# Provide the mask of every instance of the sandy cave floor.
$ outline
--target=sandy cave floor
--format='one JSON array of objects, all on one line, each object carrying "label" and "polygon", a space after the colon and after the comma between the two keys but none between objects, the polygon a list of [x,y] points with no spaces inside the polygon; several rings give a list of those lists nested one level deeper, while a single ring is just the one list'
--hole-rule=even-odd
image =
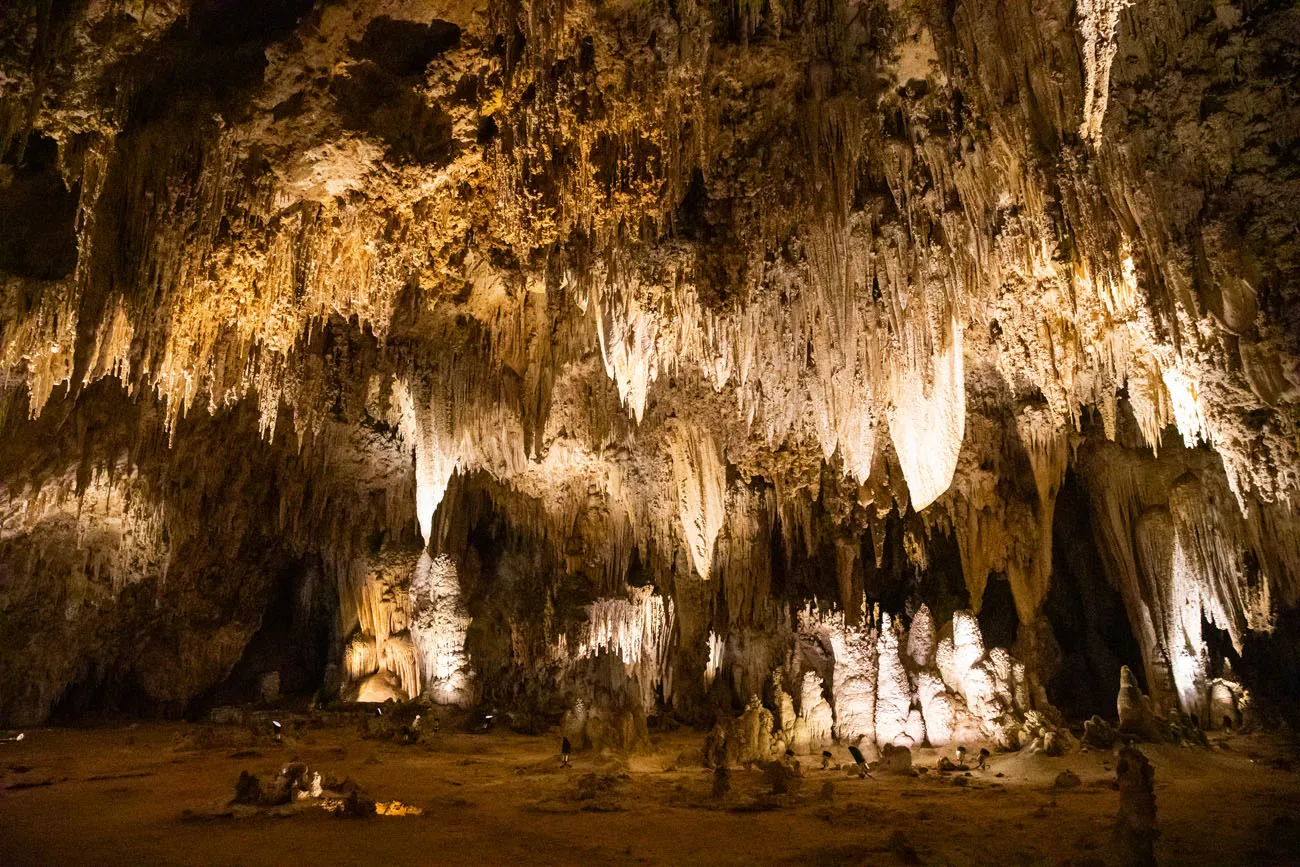
[{"label": "sandy cave floor", "polygon": [[[762,806],[767,787],[759,771],[735,770],[727,799],[713,799],[711,771],[675,764],[680,753],[698,750],[703,738],[694,731],[658,736],[652,752],[624,759],[580,754],[568,770],[558,767],[558,737],[441,733],[414,747],[361,738],[354,724],[302,730],[279,743],[241,727],[153,723],[104,728],[31,730],[23,742],[0,744],[0,865],[71,864],[636,864],[1109,864],[1106,844],[1118,800],[1110,751],[1076,752],[1058,759],[1012,754],[994,756],[988,772],[974,772],[965,788],[944,774],[852,780],[842,772],[822,772],[806,757],[802,789],[776,807]],[[1144,747],[1155,766],[1162,864],[1300,864],[1300,774],[1274,767],[1276,758],[1295,764],[1294,748],[1275,737],[1237,736],[1210,751],[1163,746]],[[335,777],[350,777],[378,800],[394,799],[422,808],[422,815],[348,820],[315,809],[294,811],[289,818],[229,816],[225,807],[241,769],[269,778],[293,757]],[[614,778],[596,798],[579,799],[579,780],[592,773]],[[1081,787],[1054,791],[1051,782],[1066,767],[1079,774]],[[933,768],[939,753],[920,749],[916,763]],[[826,781],[834,782],[829,801],[822,792]]]}]

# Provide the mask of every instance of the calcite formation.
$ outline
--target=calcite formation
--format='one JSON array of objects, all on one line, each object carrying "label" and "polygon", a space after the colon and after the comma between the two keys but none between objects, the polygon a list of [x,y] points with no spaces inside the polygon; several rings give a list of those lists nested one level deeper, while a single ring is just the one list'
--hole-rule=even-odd
[{"label": "calcite formation", "polygon": [[[153,0],[8,3],[0,11],[0,720],[25,723],[95,704],[180,713],[256,674],[302,672],[327,694],[517,707],[524,716],[555,718],[580,698],[635,742],[637,713],[669,711],[696,722],[766,700],[775,668],[792,703],[790,742],[947,743],[978,735],[1010,745],[1045,736],[1066,658],[1108,659],[1094,694],[1109,703],[1122,662],[1139,674],[1153,711],[1237,724],[1244,698],[1288,697],[1269,659],[1295,656],[1299,589],[1300,201],[1294,67],[1300,11],[1290,4],[1187,0],[854,0],[749,2],[542,0]],[[1071,615],[1068,593],[1118,599],[1121,623]]]},{"label": "calcite formation", "polygon": [[436,703],[447,705],[467,705],[471,703],[471,671],[464,649],[466,632],[469,624],[460,595],[459,576],[454,563],[445,555],[430,559],[426,550],[421,555],[409,588],[412,609],[410,630],[418,653],[424,689]]},{"label": "calcite formation", "polygon": [[[926,745],[941,747],[953,743],[992,742],[1009,749],[1019,749],[1034,740],[1025,721],[1038,719],[1037,727],[1051,729],[1042,716],[1060,717],[1045,697],[1034,699],[1029,692],[1026,668],[1003,648],[984,649],[981,632],[969,610],[956,612],[934,651],[935,625],[928,607],[921,607],[908,629],[885,613],[866,633],[866,642],[845,637],[863,631],[843,625],[842,615],[822,616],[807,610],[800,619],[799,639],[827,644],[833,649],[836,735],[842,740],[908,747]],[[899,645],[909,648],[906,657],[900,656]],[[874,671],[874,679],[863,676]]]}]

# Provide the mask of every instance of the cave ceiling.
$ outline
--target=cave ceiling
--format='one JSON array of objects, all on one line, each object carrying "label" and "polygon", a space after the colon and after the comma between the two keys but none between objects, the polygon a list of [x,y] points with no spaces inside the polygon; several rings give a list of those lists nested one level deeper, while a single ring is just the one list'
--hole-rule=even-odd
[{"label": "cave ceiling", "polygon": [[[1286,3],[1185,0],[726,0],[444,0],[39,0],[0,8],[0,628],[7,644],[47,669],[7,706],[48,707],[100,650],[132,643],[152,696],[183,696],[229,667],[260,622],[259,590],[286,561],[312,556],[337,583],[384,548],[456,549],[488,511],[532,555],[610,589],[640,571],[682,600],[718,586],[730,617],[762,621],[777,557],[817,560],[845,608],[861,603],[863,577],[894,543],[924,572],[937,534],[954,538],[963,582],[976,611],[990,579],[1010,583],[1026,658],[1044,652],[1055,501],[1068,472],[1081,478],[1107,577],[1121,591],[1153,690],[1164,677],[1173,695],[1204,674],[1202,619],[1240,641],[1300,598],[1300,552],[1291,505],[1299,484],[1300,312],[1298,10]],[[153,609],[184,612],[173,632],[139,640]],[[146,661],[159,653],[179,661],[167,673]],[[103,615],[137,596],[132,617]]]}]

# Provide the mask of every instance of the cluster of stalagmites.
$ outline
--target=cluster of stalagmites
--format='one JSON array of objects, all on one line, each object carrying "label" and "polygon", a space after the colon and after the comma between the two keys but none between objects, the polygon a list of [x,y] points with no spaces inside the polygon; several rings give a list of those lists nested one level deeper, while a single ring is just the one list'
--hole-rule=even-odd
[{"label": "cluster of stalagmites", "polygon": [[[751,696],[744,712],[734,719],[719,718],[707,739],[705,761],[717,764],[764,762],[790,751],[799,756],[814,753],[833,743],[873,745],[880,749],[988,742],[1000,748],[1060,755],[1072,746],[1072,738],[1040,690],[1032,688],[1024,666],[1002,648],[986,649],[974,614],[959,610],[942,630],[937,630],[929,608],[923,604],[905,630],[898,619],[883,615],[862,626],[848,626],[842,613],[820,616],[811,607],[801,615],[799,640],[831,649],[831,679],[813,670],[796,673],[780,668],[772,674],[770,711],[757,694]],[[797,682],[798,706],[784,684]]]},{"label": "cluster of stalagmites", "polygon": [[[1117,698],[1118,730],[1120,734],[1147,741],[1206,744],[1204,729],[1249,730],[1257,726],[1250,692],[1232,677],[1230,668],[1224,673],[1228,676],[1216,678],[1211,687],[1213,698],[1210,707],[1210,718],[1204,721],[1176,710],[1167,716],[1158,713],[1149,696],[1143,693],[1130,669],[1125,665],[1121,670],[1121,682]],[[1104,731],[1095,717],[1086,724],[1085,739],[1094,732]]]},{"label": "cluster of stalagmites", "polygon": [[1024,665],[1002,648],[985,649],[976,617],[971,611],[956,611],[950,624],[938,631],[928,606],[920,607],[906,630],[898,619],[885,615],[870,629],[847,626],[838,615],[823,622],[806,613],[800,626],[805,633],[829,641],[835,653],[834,689],[836,717],[835,734],[842,740],[858,740],[900,746],[942,746],[957,742],[991,741],[1006,749],[1064,751],[1067,734],[1059,728],[1059,717],[1041,690],[1032,686]]}]

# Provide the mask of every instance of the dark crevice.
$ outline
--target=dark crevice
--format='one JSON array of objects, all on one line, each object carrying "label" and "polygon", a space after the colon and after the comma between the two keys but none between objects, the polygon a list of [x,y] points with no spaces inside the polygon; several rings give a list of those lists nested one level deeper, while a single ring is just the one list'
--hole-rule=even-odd
[{"label": "dark crevice", "polygon": [[1095,547],[1087,496],[1073,470],[1069,470],[1058,495],[1053,524],[1053,573],[1044,609],[1061,653],[1060,665],[1047,687],[1049,699],[1070,717],[1083,718],[1096,714],[1108,719],[1115,716],[1120,667],[1127,664],[1140,681],[1144,675],[1140,651],[1119,592],[1107,582],[1101,561]]}]

